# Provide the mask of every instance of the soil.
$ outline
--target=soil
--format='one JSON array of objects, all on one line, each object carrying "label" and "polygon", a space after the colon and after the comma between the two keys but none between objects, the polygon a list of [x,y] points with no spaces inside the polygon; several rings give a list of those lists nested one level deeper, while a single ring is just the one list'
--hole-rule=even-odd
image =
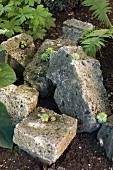
[{"label": "soil", "polygon": [[[47,168],[49,170],[113,170],[113,163],[108,160],[106,156],[106,154],[104,150],[99,144],[98,140],[96,138],[97,132],[92,132],[94,133],[85,133],[77,134],[66,150],[56,163]],[[0,170],[41,170],[45,169],[41,163],[39,162],[38,158],[34,158],[18,148],[15,144],[14,147],[12,151],[8,149],[6,149],[0,148]],[[89,12],[88,8],[81,6],[79,8],[75,8],[67,11],[58,12],[54,13],[54,17],[56,18],[56,28],[53,28],[47,33],[46,38],[53,39],[55,39],[59,37],[62,33],[62,24],[66,19],[73,18],[80,19],[80,20],[93,23],[94,25],[102,28],[105,25],[102,23],[97,21],[97,19],[93,18],[91,14],[91,12]],[[105,47],[103,48],[102,48],[101,52],[97,53],[97,58],[100,62],[102,71],[103,72],[104,84],[106,88],[111,106],[111,111],[113,112],[113,73],[113,40],[109,40]],[[50,99],[41,100],[39,101],[39,105],[52,109],[57,112],[59,113],[59,111],[56,104],[55,103],[53,98],[48,98]],[[109,15],[110,19],[113,25],[113,10],[112,11]],[[43,42],[41,41],[36,41],[35,43],[38,50],[39,45]],[[110,2],[112,9],[113,9],[113,2],[112,0],[108,1]],[[3,39],[4,41],[4,37],[2,37]]]}]

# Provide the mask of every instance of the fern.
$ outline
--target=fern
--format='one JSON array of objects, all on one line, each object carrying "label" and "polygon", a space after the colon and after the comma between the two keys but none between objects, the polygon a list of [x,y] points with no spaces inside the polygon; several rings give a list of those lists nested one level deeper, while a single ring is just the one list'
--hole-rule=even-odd
[{"label": "fern", "polygon": [[101,47],[105,46],[105,42],[106,42],[105,38],[109,38],[113,37],[113,27],[107,15],[107,13],[111,11],[111,8],[109,3],[108,0],[102,0],[101,4],[100,1],[101,0],[84,0],[83,3],[86,6],[91,7],[89,8],[92,12],[93,10],[93,14],[96,18],[97,16],[99,20],[104,22],[109,28],[110,29],[103,29],[91,31],[88,31],[87,29],[86,33],[85,31],[83,37],[81,37],[80,42],[83,47],[83,48],[87,55],[94,57],[95,57],[97,51],[101,50]]},{"label": "fern", "polygon": [[96,17],[98,17],[98,19],[106,24],[106,26],[110,27],[111,29],[112,25],[107,15],[110,11],[111,13],[111,9],[110,4],[108,0],[101,0],[103,1],[97,0],[84,0],[83,3],[83,5],[90,7],[89,10],[93,11],[93,15]]},{"label": "fern", "polygon": [[106,29],[102,29],[100,30],[95,30],[91,32],[84,35],[85,36],[81,38],[81,45],[82,45],[84,50],[86,54],[90,56],[95,57],[97,51],[101,50],[101,47],[105,46],[105,42],[106,42],[105,38],[109,38],[113,36],[113,32],[112,32],[113,30]]}]

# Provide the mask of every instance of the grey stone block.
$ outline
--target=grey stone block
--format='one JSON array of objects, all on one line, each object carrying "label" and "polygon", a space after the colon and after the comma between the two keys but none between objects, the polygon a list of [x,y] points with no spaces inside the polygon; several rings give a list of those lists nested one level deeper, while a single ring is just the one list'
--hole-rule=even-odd
[{"label": "grey stone block", "polygon": [[[49,68],[47,73],[47,77],[55,84],[56,88],[54,96],[56,102],[61,112],[70,116],[77,118],[79,121],[79,130],[83,132],[90,132],[95,130],[99,127],[96,120],[95,115],[100,112],[105,112],[110,115],[110,112],[108,100],[106,91],[103,85],[103,81],[102,74],[100,67],[99,61],[93,58],[89,57],[85,54],[80,46],[65,46],[60,48],[57,52],[55,52],[51,55],[50,60]],[[73,59],[72,55],[74,54],[72,53],[76,53],[80,56],[78,60]]]},{"label": "grey stone block", "polygon": [[87,30],[93,30],[93,25],[91,23],[83,22],[79,20],[73,19],[68,19],[70,20],[66,20],[63,24],[63,37],[64,39],[68,39],[72,40],[76,42],[78,42],[78,41],[83,34],[84,31]]},{"label": "grey stone block", "polygon": [[30,85],[38,90],[40,94],[40,97],[45,97],[51,95],[52,92],[53,94],[54,88],[54,87],[51,81],[46,77],[47,69],[48,71],[49,61],[44,62],[44,61],[41,60],[41,55],[46,52],[47,49],[49,48],[53,48],[53,50],[57,50],[61,47],[65,45],[69,45],[69,44],[73,45],[77,44],[75,42],[59,39],[55,40],[51,40],[47,39],[42,44],[35,55],[33,61],[29,63],[25,69],[24,76],[24,80],[26,84],[30,84]]},{"label": "grey stone block", "polygon": [[17,122],[21,120],[27,116],[31,111],[35,108],[37,104],[38,98],[39,93],[34,89],[32,89],[32,88],[25,85],[18,86],[18,87],[14,85],[11,85],[0,89],[0,101],[5,104],[5,105],[7,109],[7,110],[13,118],[15,122]]},{"label": "grey stone block", "polygon": [[113,115],[111,115],[110,117],[109,115],[107,122],[103,124],[98,133],[97,138],[99,141],[101,146],[103,146],[106,152],[106,154],[110,161],[113,161]]},{"label": "grey stone block", "polygon": [[[0,61],[4,61],[8,63],[16,72],[19,76],[20,74],[22,75],[26,65],[30,62],[33,57],[35,53],[35,46],[33,42],[33,38],[31,36],[24,33],[22,34],[20,34],[8,39],[8,40],[1,43],[1,44],[3,47],[5,51],[6,55],[4,55],[2,54],[3,52],[1,53],[0,60]],[[27,46],[23,49],[20,48],[20,45],[21,41],[25,41]]]},{"label": "grey stone block", "polygon": [[[77,128],[77,120],[68,116],[64,115],[59,115],[54,112],[50,110],[39,107],[37,110],[21,122],[22,123],[17,124],[14,130],[14,136],[13,141],[21,148],[29,153],[34,156],[39,157],[40,160],[48,164],[51,164],[55,162],[61,155],[67,147],[73,138],[75,137]],[[56,121],[42,122],[38,114],[42,114],[42,109],[44,114],[44,109],[46,114],[57,117],[56,118]]]}]

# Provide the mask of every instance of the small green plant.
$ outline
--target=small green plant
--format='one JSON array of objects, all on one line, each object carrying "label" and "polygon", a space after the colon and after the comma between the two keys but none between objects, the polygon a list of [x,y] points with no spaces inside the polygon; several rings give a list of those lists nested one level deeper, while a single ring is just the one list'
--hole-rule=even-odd
[{"label": "small green plant", "polygon": [[43,123],[44,122],[48,122],[49,120],[49,115],[45,113],[46,114],[43,114],[39,115]]},{"label": "small green plant", "polygon": [[25,49],[26,45],[27,47],[27,42],[23,40],[21,40],[20,43],[19,47],[22,49]]},{"label": "small green plant", "polygon": [[105,123],[107,120],[107,114],[104,112],[100,112],[102,113],[98,113],[96,117],[98,122],[101,123]]},{"label": "small green plant", "polygon": [[48,48],[45,53],[42,54],[41,59],[43,61],[48,61],[50,57],[50,55],[55,51],[51,48]]},{"label": "small green plant", "polygon": [[80,57],[78,53],[73,53],[72,56],[73,59],[78,60]]},{"label": "small green plant", "polygon": [[89,8],[89,10],[93,11],[93,16],[98,18],[100,22],[101,21],[105,23],[105,25],[109,28],[105,29],[101,29],[97,30],[89,31],[84,32],[84,36],[82,37],[81,38],[80,42],[86,54],[90,56],[94,57],[96,56],[96,52],[101,50],[101,47],[105,46],[106,38],[112,38],[113,36],[113,26],[110,21],[107,14],[111,11],[111,9],[110,4],[108,0],[103,0],[101,4],[100,1],[101,0],[83,0],[83,5],[88,6]]},{"label": "small green plant", "polygon": [[8,38],[13,36],[16,33],[20,33],[25,32],[33,36],[34,39],[41,38],[39,39],[43,39],[44,36],[46,31],[52,26],[55,26],[54,22],[55,20],[56,19],[52,18],[52,14],[49,12],[47,8],[43,8],[45,7],[41,4],[41,0],[7,0],[9,1],[4,0],[0,0],[0,29],[4,29],[4,28],[8,30],[5,34]]},{"label": "small green plant", "polygon": [[47,122],[51,121],[52,122],[56,121],[56,117],[51,115],[49,115],[45,113],[41,114],[38,114],[38,115],[41,119],[42,122]]}]

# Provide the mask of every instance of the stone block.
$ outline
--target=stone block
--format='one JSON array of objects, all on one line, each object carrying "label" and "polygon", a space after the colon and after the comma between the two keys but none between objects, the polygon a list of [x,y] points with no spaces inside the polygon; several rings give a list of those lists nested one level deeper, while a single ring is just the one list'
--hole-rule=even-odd
[{"label": "stone block", "polygon": [[[8,40],[1,43],[2,47],[3,46],[6,53],[6,55],[1,54],[4,52],[1,53],[0,58],[0,63],[1,61],[3,62],[5,61],[6,62],[15,70],[18,75],[18,76],[22,75],[22,74],[24,70],[26,65],[30,62],[34,55],[35,51],[35,46],[33,42],[33,38],[31,36],[24,33],[22,34],[20,34],[8,39]],[[26,45],[24,49],[20,48],[20,45],[21,41],[25,41]]]},{"label": "stone block", "polygon": [[108,157],[110,161],[113,161],[113,115],[111,115],[110,117],[109,115],[107,122],[103,124],[102,125],[102,126],[99,131],[97,135],[97,139],[99,140],[101,146],[103,146],[106,152],[106,156]]},{"label": "stone block", "polygon": [[[84,132],[91,132],[97,129],[98,125],[95,117],[97,113],[102,112],[106,112],[104,113],[110,114],[110,112],[108,100],[106,91],[103,84],[102,71],[101,73],[99,61],[93,58],[87,56],[83,51],[82,47],[78,46],[64,46],[50,56],[50,62],[47,74],[47,76],[53,83],[56,87],[54,95],[54,98],[58,106],[59,110],[63,113],[76,118],[79,120],[79,131]],[[78,55],[80,59],[74,59],[73,56],[74,53]]]},{"label": "stone block", "polygon": [[[77,128],[77,120],[66,115],[59,115],[54,112],[50,110],[39,107],[38,107],[36,111],[23,120],[18,124],[16,126],[14,130],[14,135],[13,140],[18,146],[32,155],[37,157],[42,161],[47,164],[51,164],[55,162],[61,155],[67,147],[73,138],[75,137]],[[42,122],[38,114],[42,114],[42,110],[44,114],[44,109],[46,114],[57,117],[55,121]]]},{"label": "stone block", "polygon": [[32,110],[36,107],[38,99],[38,92],[34,89],[25,85],[18,86],[18,87],[14,85],[11,85],[0,89],[0,101],[5,104],[5,105],[7,109],[7,110],[13,118],[15,121],[19,121],[26,117]]},{"label": "stone block", "polygon": [[57,50],[61,47],[65,45],[70,45],[68,44],[75,45],[76,43],[69,40],[70,41],[59,39],[55,40],[51,40],[47,39],[42,44],[35,55],[33,61],[29,63],[25,69],[24,76],[24,80],[26,84],[30,84],[30,85],[38,90],[40,94],[40,97],[44,98],[45,97],[51,95],[52,92],[53,94],[54,88],[54,87],[51,81],[46,77],[47,69],[48,71],[49,61],[44,62],[44,61],[41,60],[41,55],[46,52],[47,49],[49,48],[53,48],[53,50]]},{"label": "stone block", "polygon": [[86,30],[93,30],[93,25],[91,23],[83,22],[79,20],[75,19],[68,19],[70,20],[66,20],[63,24],[63,38],[65,39],[69,39],[73,41],[78,42],[78,40],[79,40],[82,35],[83,37],[83,32]]}]

